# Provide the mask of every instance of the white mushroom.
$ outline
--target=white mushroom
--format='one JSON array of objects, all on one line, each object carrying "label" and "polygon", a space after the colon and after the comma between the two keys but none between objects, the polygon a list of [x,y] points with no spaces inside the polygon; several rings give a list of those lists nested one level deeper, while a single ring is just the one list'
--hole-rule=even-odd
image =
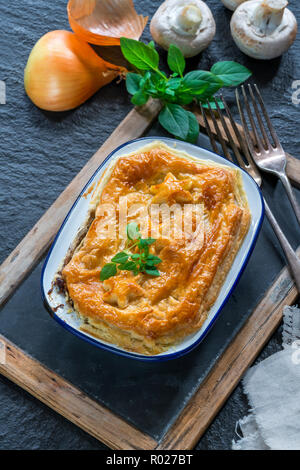
[{"label": "white mushroom", "polygon": [[210,9],[202,0],[166,0],[158,9],[153,17],[150,25],[150,29],[153,39],[162,47],[167,50],[171,44],[177,45],[185,57],[193,57],[208,47],[215,34],[216,28],[215,22]]},{"label": "white mushroom", "polygon": [[224,5],[229,9],[233,11],[242,3],[249,0],[221,0]]},{"label": "white mushroom", "polygon": [[234,13],[231,20],[231,31],[233,39],[240,50],[249,56],[258,59],[272,59],[280,56],[291,46],[295,39],[297,32],[297,21],[293,13],[287,8],[288,0],[250,0],[240,5]]}]

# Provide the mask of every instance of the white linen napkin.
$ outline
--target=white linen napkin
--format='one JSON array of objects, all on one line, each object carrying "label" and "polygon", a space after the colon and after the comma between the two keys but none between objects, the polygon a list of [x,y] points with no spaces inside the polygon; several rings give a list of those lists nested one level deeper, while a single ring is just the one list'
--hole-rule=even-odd
[{"label": "white linen napkin", "polygon": [[249,369],[243,380],[244,391],[248,397],[251,408],[251,413],[239,421],[237,425],[243,434],[237,442],[233,441],[232,450],[300,450],[300,309],[293,307],[284,307],[283,350],[274,354],[257,365]]}]

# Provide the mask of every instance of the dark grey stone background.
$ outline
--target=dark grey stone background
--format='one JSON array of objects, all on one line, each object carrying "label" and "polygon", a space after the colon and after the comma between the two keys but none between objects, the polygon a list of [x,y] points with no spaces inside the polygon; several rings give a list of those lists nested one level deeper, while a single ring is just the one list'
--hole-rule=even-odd
[{"label": "dark grey stone background", "polygon": [[[111,84],[74,112],[55,115],[37,110],[26,97],[23,87],[23,70],[30,50],[38,38],[51,29],[67,29],[66,0],[16,0],[13,4],[0,0],[0,80],[5,80],[7,88],[7,104],[0,106],[1,138],[0,155],[1,161],[0,184],[0,262],[4,259],[55,199],[60,192],[100,146],[130,109],[131,105],[123,84]],[[213,10],[217,24],[217,36],[210,48],[197,58],[190,61],[189,68],[209,68],[216,60],[233,59],[245,64],[254,72],[254,80],[260,84],[270,111],[284,145],[293,155],[298,156],[299,108],[291,103],[292,82],[300,78],[299,37],[296,43],[282,59],[269,62],[260,62],[249,59],[240,53],[231,41],[229,30],[230,13],[217,0],[207,1]],[[104,449],[104,446],[50,410],[4,378],[0,376],[0,449]],[[28,351],[63,374],[68,375],[57,359],[58,354],[66,354],[66,363],[72,365],[74,356],[68,357],[68,345],[78,346],[77,362],[93,357],[91,347],[69,335],[51,321],[40,305],[38,288],[39,266],[0,314],[0,332],[6,335]],[[245,317],[283,264],[280,248],[266,222],[256,249],[249,265],[223,316],[236,314],[240,321]],[[247,401],[239,385],[197,446],[198,449],[229,449],[235,434],[235,422],[248,411]],[[267,177],[265,187],[278,216],[295,246],[299,242],[299,230],[279,184]],[[167,370],[170,392],[177,389],[171,374],[182,374],[187,364],[191,366],[191,375],[196,373],[195,363],[209,353],[204,343],[202,357],[199,352],[192,353],[188,359],[166,363],[161,369]],[[116,403],[122,391],[116,375],[120,359],[101,352],[98,357],[103,361],[102,369],[111,366],[113,373],[103,370],[112,385],[112,398]],[[151,380],[151,367],[140,365],[134,368],[141,371],[141,387],[155,387],[155,375]],[[137,11],[151,16],[161,1],[135,1]],[[280,348],[281,338],[278,330],[258,359],[262,359]],[[142,421],[143,417],[130,415],[135,405],[128,396],[128,408],[122,412],[135,422]],[[146,427],[154,435],[160,435],[160,429],[153,424],[153,417],[145,416]],[[35,322],[30,311],[33,307],[40,310],[39,325],[44,326],[43,330],[34,330]],[[17,327],[21,324],[20,312],[28,317],[28,329],[24,332]],[[220,340],[221,323],[217,323],[209,339]],[[229,323],[224,329],[225,341],[233,334],[234,326]],[[291,0],[291,7],[300,20],[300,8],[297,0]],[[58,343],[54,343],[50,328],[57,333]],[[155,125],[150,134],[154,135],[160,132]],[[31,348],[30,336],[31,330],[35,334]],[[156,401],[155,413],[159,417],[160,410]],[[209,146],[205,139],[199,139],[203,146]],[[227,91],[228,99],[232,100],[233,92]],[[93,384],[86,383],[86,389],[93,388]],[[149,39],[148,28],[144,39]],[[35,347],[40,347],[36,355]],[[263,290],[258,290],[257,283]]]}]

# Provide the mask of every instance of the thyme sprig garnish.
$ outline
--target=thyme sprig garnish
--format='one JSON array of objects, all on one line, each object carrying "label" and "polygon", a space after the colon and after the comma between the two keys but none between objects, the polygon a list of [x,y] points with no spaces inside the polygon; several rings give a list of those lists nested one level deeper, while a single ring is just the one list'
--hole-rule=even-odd
[{"label": "thyme sprig garnish", "polygon": [[127,238],[125,248],[125,250],[118,253],[111,259],[111,262],[104,265],[100,273],[100,280],[103,281],[115,275],[120,271],[131,271],[135,276],[139,273],[144,273],[153,276],[160,276],[160,273],[156,266],[162,261],[158,256],[151,254],[149,250],[150,246],[154,244],[156,240],[152,238],[143,238],[139,230],[139,226],[134,222],[127,225]]}]

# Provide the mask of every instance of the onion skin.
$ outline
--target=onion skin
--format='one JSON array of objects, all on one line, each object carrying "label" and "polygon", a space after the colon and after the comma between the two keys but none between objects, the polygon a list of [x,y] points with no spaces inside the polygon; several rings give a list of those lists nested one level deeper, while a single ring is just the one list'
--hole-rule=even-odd
[{"label": "onion skin", "polygon": [[69,0],[67,7],[69,22],[73,31],[86,42],[97,45],[103,45],[107,46],[120,45],[120,37],[126,37],[138,40],[147,24],[148,18],[138,15],[134,7],[133,0]]},{"label": "onion skin", "polygon": [[44,110],[57,112],[70,110],[76,108],[87,100],[103,86],[109,83],[121,73],[124,69],[102,60],[88,44],[82,41],[72,32],[60,30],[47,33],[39,40],[31,51],[24,73],[24,84],[26,92],[35,105]]}]

